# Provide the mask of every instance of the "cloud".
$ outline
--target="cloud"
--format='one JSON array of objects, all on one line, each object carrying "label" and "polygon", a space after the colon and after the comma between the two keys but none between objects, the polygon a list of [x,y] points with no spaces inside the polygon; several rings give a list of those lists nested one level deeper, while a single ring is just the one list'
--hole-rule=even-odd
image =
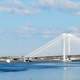
[{"label": "cloud", "polygon": [[29,7],[24,5],[22,1],[20,0],[8,0],[2,4],[0,4],[0,11],[12,13],[10,14],[15,14],[18,13],[16,14],[27,15],[31,15],[38,12],[39,11],[35,8],[30,6]]},{"label": "cloud", "polygon": [[43,30],[45,31],[41,32],[42,36],[43,37],[47,38],[52,37],[53,34],[54,33],[49,30]]},{"label": "cloud", "polygon": [[16,33],[21,37],[29,37],[33,36],[36,32],[36,29],[34,27],[33,28],[31,24],[27,24],[29,25],[23,26],[21,27],[16,29]]},{"label": "cloud", "polygon": [[63,7],[71,9],[80,9],[80,2],[75,2],[71,0],[38,0],[39,2],[42,6],[46,6],[51,7],[52,6],[53,7],[57,6],[58,7]]},{"label": "cloud", "polygon": [[56,0],[39,0],[39,1],[42,6],[50,6],[48,7],[56,5]]},{"label": "cloud", "polygon": [[75,33],[80,33],[80,29],[79,26],[72,26],[74,27],[70,27],[69,31],[70,29],[70,32]]},{"label": "cloud", "polygon": [[73,13],[74,16],[80,16],[80,11]]},{"label": "cloud", "polygon": [[29,24],[28,25],[20,27],[16,29],[16,32],[18,36],[23,38],[32,37],[37,37],[48,38],[52,38],[57,36],[62,33],[63,33],[63,30],[62,29],[52,28],[54,27],[50,28],[51,27],[45,28],[39,28],[32,26],[34,25]]},{"label": "cloud", "polygon": [[70,27],[68,30],[69,33],[74,34],[75,34],[75,35],[80,37],[80,27],[78,26],[72,26],[74,27]]},{"label": "cloud", "polygon": [[33,2],[33,0],[31,4],[32,5],[27,5],[27,1],[24,5],[24,1],[20,0],[4,0],[4,3],[0,4],[0,11],[3,11],[8,12],[12,14],[17,14],[15,13],[22,15],[30,15],[38,13],[43,9],[44,9],[44,7],[48,8],[49,9],[54,9],[54,8],[58,9],[62,9],[62,11],[66,10],[72,13],[73,11],[73,15],[74,14],[79,16],[80,10],[80,2],[78,1],[77,3],[75,0],[75,2],[71,0],[37,0]]},{"label": "cloud", "polygon": [[80,2],[75,2],[70,0],[66,0],[64,4],[64,7],[70,9],[80,10]]},{"label": "cloud", "polygon": [[67,11],[72,13],[73,11],[73,13],[78,12],[77,14],[79,14],[80,10],[80,2],[78,0],[78,2],[70,0],[38,0],[40,6],[43,8],[43,7],[47,7],[48,9],[52,9],[56,8],[57,9],[61,9],[62,11],[67,10]]},{"label": "cloud", "polygon": [[68,33],[75,34],[75,35],[80,37],[80,27],[78,26],[72,26],[74,27],[70,27],[67,29],[66,30],[58,27],[58,28],[53,27],[55,28],[48,28],[41,30],[40,31],[42,37],[45,38],[53,38],[63,33]]},{"label": "cloud", "polygon": [[40,32],[43,38],[52,38],[57,36],[62,33],[63,33],[63,30],[55,28],[47,28],[40,31]]},{"label": "cloud", "polygon": [[45,8],[43,7],[49,8],[47,9],[52,9],[56,8],[57,9],[61,9],[61,11],[68,10],[66,11],[70,12],[75,15],[79,16],[80,14],[80,4],[79,0],[78,2],[71,0],[37,0],[31,1],[33,2],[29,5],[27,5],[27,0],[25,4],[24,5],[24,1],[20,0],[4,0],[4,3],[0,4],[0,11],[4,11],[12,14],[18,14],[23,15],[27,16],[25,15],[30,15],[38,13],[43,9]]}]

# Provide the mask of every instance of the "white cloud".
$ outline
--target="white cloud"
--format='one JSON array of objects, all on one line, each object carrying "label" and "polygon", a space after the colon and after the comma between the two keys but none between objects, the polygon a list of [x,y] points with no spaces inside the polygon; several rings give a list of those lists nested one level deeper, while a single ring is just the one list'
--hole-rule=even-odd
[{"label": "white cloud", "polygon": [[36,32],[36,29],[33,27],[32,26],[30,23],[29,25],[23,26],[19,28],[16,29],[16,32],[19,36],[24,37],[29,37],[33,36]]},{"label": "white cloud", "polygon": [[37,28],[30,24],[29,25],[23,26],[19,28],[17,28],[16,32],[18,36],[25,38],[26,37],[36,37],[34,36],[38,37],[37,36],[44,38],[52,38],[57,36],[63,32],[61,29],[57,29],[52,27],[53,28],[45,28],[47,29],[43,28]]},{"label": "white cloud", "polygon": [[64,4],[64,7],[68,9],[77,10],[75,11],[80,11],[80,2],[76,2],[68,0],[66,0]]},{"label": "white cloud", "polygon": [[77,3],[75,0],[75,2],[71,0],[37,0],[39,1],[39,5],[45,7],[51,8],[55,8],[59,9],[57,8],[61,9],[60,8],[64,10],[62,11],[67,10],[68,11],[69,10],[70,11],[71,9],[71,13],[73,10],[74,14],[76,12],[80,12],[80,2],[78,1]]},{"label": "white cloud", "polygon": [[62,6],[66,8],[76,9],[80,9],[80,2],[76,2],[69,0],[38,0],[40,4],[44,5],[42,6],[46,5],[44,6],[49,6],[50,8],[50,6],[54,7],[55,6],[62,7]]},{"label": "white cloud", "polygon": [[74,16],[80,16],[80,11],[73,13]]},{"label": "white cloud", "polygon": [[58,28],[46,28],[48,29],[43,29],[45,30],[41,31],[42,37],[47,38],[53,38],[61,34],[62,32],[63,34],[63,29],[58,29],[60,28],[56,29]]},{"label": "white cloud", "polygon": [[74,27],[70,27],[69,31],[70,29],[70,32],[74,33],[78,32],[76,33],[80,33],[80,29],[79,26],[72,26]]},{"label": "white cloud", "polygon": [[74,26],[69,28],[69,32],[76,35],[80,37],[80,27],[78,26]]},{"label": "white cloud", "polygon": [[[25,5],[22,0],[4,0],[6,1],[5,4],[0,4],[0,11],[3,11],[8,12],[12,14],[16,14],[15,13],[23,15],[30,15],[40,12],[43,7],[52,8],[50,9],[55,8],[60,8],[64,10],[62,11],[67,10],[69,10],[70,12],[70,10],[74,12],[72,13],[79,16],[80,14],[80,2],[78,1],[77,3],[75,0],[75,2],[71,0],[38,0],[34,1],[35,4],[31,5],[33,4],[30,5],[25,4],[27,5]],[[33,1],[31,2],[33,3]]]},{"label": "white cloud", "polygon": [[8,1],[3,3],[5,4],[0,4],[0,11],[8,12],[12,14],[16,14],[17,12],[17,14],[26,15],[30,15],[38,12],[38,10],[31,6],[27,7],[29,6],[25,6],[21,0],[6,0]]},{"label": "white cloud", "polygon": [[49,6],[53,6],[56,5],[56,0],[39,0],[39,1],[42,6],[47,6],[45,5]]},{"label": "white cloud", "polygon": [[63,33],[71,33],[76,35],[80,37],[80,27],[78,26],[72,26],[74,27],[70,27],[66,30],[58,28],[51,28],[40,30],[41,36],[45,38],[53,38]]},{"label": "white cloud", "polygon": [[52,36],[52,34],[54,33],[49,30],[43,30],[45,31],[41,32],[42,36],[46,38],[48,38]]}]

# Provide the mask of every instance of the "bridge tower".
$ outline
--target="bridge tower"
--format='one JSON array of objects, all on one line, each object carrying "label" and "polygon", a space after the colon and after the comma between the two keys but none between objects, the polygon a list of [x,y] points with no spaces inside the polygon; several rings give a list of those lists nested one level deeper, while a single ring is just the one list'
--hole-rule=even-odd
[{"label": "bridge tower", "polygon": [[63,38],[63,61],[66,61],[66,48],[65,50],[66,46],[66,33],[64,33],[62,34]]},{"label": "bridge tower", "polygon": [[[69,45],[67,47],[67,52],[69,57],[71,50],[71,39],[72,35],[69,33],[64,33],[62,34],[63,36],[63,61],[66,61],[66,45]],[[68,44],[66,44],[66,43],[67,43]]]}]

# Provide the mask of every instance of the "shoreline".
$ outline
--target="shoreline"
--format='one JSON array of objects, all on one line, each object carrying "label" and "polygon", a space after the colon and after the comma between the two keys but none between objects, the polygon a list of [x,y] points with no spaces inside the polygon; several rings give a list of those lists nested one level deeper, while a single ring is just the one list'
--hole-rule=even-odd
[{"label": "shoreline", "polygon": [[[7,62],[8,63],[10,59],[10,62],[27,62],[34,61],[32,62],[37,61],[35,62],[43,61],[41,62],[48,61],[49,62],[54,61],[52,62],[57,61],[63,61],[63,55],[58,55],[60,56],[46,56],[38,57],[34,57],[20,56],[1,56],[0,59],[0,63],[3,62]],[[66,56],[66,61],[72,60],[70,61],[76,61],[80,60],[80,55],[66,55],[65,58]]]}]

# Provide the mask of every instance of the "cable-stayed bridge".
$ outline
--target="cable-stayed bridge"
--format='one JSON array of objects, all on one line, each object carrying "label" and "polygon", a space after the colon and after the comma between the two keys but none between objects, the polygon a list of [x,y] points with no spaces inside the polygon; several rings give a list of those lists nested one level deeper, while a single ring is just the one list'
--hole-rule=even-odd
[{"label": "cable-stayed bridge", "polygon": [[[15,57],[11,56],[13,57],[10,56],[6,57],[0,57],[0,61],[1,65],[0,70],[9,71],[13,71],[17,70],[15,71],[19,70],[18,71],[22,70],[26,70],[26,68],[29,64],[29,68],[33,66],[34,66],[34,68],[40,67],[41,69],[41,65],[44,69],[45,68],[44,65],[48,68],[50,68],[54,66],[59,67],[60,65],[60,67],[63,66],[61,67],[73,66],[75,67],[80,66],[80,43],[80,37],[74,35],[69,33],[64,33],[54,39],[50,41],[44,45],[39,48],[35,50],[29,54],[25,56]],[[42,63],[49,63],[50,61],[50,66],[49,64],[47,65]],[[60,64],[52,63],[56,61],[58,63]],[[4,64],[7,62],[9,64]],[[66,62],[69,62],[67,65]],[[77,63],[76,65],[76,62],[74,61],[77,61]],[[78,66],[77,64],[79,64]],[[52,64],[53,66],[51,66]],[[22,64],[24,65],[21,65]],[[37,65],[34,65],[35,64]]]},{"label": "cable-stayed bridge", "polygon": [[[52,62],[53,64],[51,65],[57,66],[64,66],[62,67],[71,66],[79,66],[77,65],[78,64],[80,64],[80,37],[74,35],[69,33],[64,33],[54,39],[50,41],[44,45],[30,53],[31,54],[28,54],[25,56],[16,57],[12,56],[4,57],[0,57],[0,62],[2,67],[0,69],[5,70],[22,70],[26,69],[25,65],[28,64],[30,68],[30,64],[32,67],[32,64],[35,68],[35,66],[39,67],[41,65],[42,67],[43,63],[50,63],[50,65],[49,65],[50,67]],[[55,65],[54,62],[61,63],[57,65],[56,63]],[[19,66],[21,65],[21,66],[22,67],[17,67],[17,69],[16,66],[18,66],[19,63]],[[69,64],[66,64],[66,62],[69,62]],[[6,65],[5,63],[7,62],[8,64]],[[76,62],[74,61],[77,61],[77,64],[76,65]],[[2,65],[3,63],[3,67]],[[22,66],[21,64],[22,64],[23,64]],[[34,65],[35,64],[37,65]],[[5,65],[7,66],[4,66]]]},{"label": "cable-stayed bridge", "polygon": [[79,54],[80,56],[80,37],[74,35],[69,33],[64,33],[54,39],[50,41],[44,45],[30,53],[31,54],[26,55],[26,57],[33,58],[42,58],[40,59],[44,58],[42,59],[48,58],[46,59],[54,57],[52,58],[56,59],[56,58],[60,60],[60,59],[64,61],[68,60],[66,59],[71,59],[76,58],[74,57],[80,58]]},{"label": "cable-stayed bridge", "polygon": [[30,53],[25,56],[19,56],[21,57],[17,56],[12,56],[4,57],[0,57],[0,61],[6,61],[7,62],[20,60],[18,61],[24,61],[24,62],[32,60],[32,61],[36,60],[34,61],[52,61],[56,60],[61,61],[69,61],[76,60],[80,60],[80,37],[74,35],[69,33],[64,33],[54,39],[45,44],[39,48]]}]

